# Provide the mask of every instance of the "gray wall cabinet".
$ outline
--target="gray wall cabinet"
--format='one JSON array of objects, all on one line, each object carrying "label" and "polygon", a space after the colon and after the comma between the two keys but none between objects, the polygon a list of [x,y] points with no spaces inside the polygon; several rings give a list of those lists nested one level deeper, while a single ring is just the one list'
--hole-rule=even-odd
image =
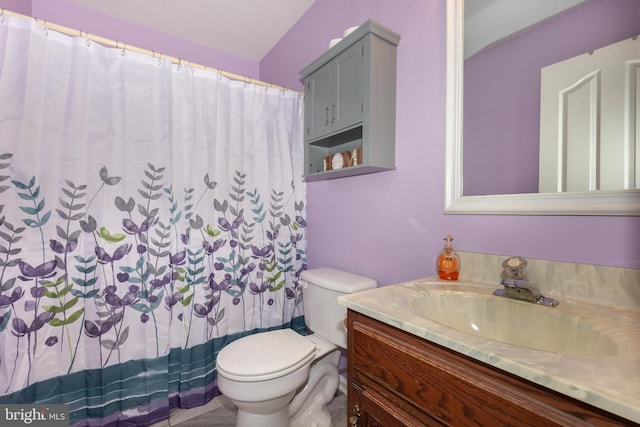
[{"label": "gray wall cabinet", "polygon": [[[308,181],[336,178],[395,169],[396,50],[400,39],[399,35],[371,20],[365,23],[334,46],[301,71],[305,87],[305,176]],[[342,160],[332,158],[337,155],[344,156]]]}]

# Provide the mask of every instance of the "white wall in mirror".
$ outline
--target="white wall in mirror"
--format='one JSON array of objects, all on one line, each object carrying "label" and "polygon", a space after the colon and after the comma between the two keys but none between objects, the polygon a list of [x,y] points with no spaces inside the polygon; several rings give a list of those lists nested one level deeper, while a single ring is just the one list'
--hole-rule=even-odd
[{"label": "white wall in mirror", "polygon": [[462,163],[463,156],[462,131],[463,120],[462,113],[463,100],[464,20],[464,0],[447,0],[447,41],[446,64],[447,79],[446,90],[446,140],[445,189],[445,213],[456,214],[512,214],[535,215],[640,215],[640,190],[623,190],[567,193],[553,193],[539,194],[535,193],[476,196],[463,196]]}]

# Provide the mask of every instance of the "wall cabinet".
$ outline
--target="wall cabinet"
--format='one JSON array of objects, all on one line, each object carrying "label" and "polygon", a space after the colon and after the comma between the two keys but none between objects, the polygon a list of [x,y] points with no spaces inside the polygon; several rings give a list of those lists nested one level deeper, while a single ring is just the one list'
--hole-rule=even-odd
[{"label": "wall cabinet", "polygon": [[348,416],[351,425],[364,426],[552,426],[594,426],[635,425],[629,421],[517,377],[351,310],[348,310]]},{"label": "wall cabinet", "polygon": [[[400,36],[373,21],[368,21],[346,37],[301,71],[305,87],[305,176],[307,180],[327,179],[386,170],[395,169],[395,109],[396,51]],[[345,153],[345,164],[340,168],[332,168],[331,157],[336,154]],[[351,159],[357,150],[358,160],[352,164]]]}]

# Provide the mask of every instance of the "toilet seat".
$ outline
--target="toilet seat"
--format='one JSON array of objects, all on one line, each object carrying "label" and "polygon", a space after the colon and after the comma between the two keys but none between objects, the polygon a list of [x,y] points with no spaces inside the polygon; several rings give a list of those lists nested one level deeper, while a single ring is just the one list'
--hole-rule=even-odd
[{"label": "toilet seat", "polygon": [[218,355],[216,362],[218,373],[228,379],[241,382],[249,382],[264,381],[284,376],[300,368],[315,358],[316,345],[291,329],[283,329],[254,334],[242,338],[223,348]]}]

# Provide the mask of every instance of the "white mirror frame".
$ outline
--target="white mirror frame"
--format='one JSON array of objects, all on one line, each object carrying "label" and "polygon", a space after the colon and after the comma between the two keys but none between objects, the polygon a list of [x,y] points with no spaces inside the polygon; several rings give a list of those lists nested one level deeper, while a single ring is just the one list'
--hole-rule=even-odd
[{"label": "white mirror frame", "polygon": [[464,0],[447,0],[446,21],[446,119],[445,146],[445,214],[478,214],[537,215],[640,215],[640,190],[601,191],[591,192],[510,194],[504,195],[463,196],[462,156],[463,150],[462,138],[463,108],[463,42]]}]

